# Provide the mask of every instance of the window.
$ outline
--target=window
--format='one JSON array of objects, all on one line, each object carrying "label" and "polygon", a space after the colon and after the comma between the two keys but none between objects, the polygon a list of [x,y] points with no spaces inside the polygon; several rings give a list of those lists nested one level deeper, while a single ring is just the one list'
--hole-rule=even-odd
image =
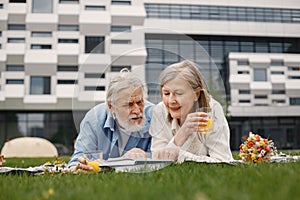
[{"label": "window", "polygon": [[131,40],[111,40],[111,44],[131,44]]},{"label": "window", "polygon": [[86,73],[85,73],[85,78],[105,78],[105,73],[101,74]]},{"label": "window", "polygon": [[51,79],[50,77],[36,76],[32,76],[30,79],[30,94],[50,94],[51,92]]},{"label": "window", "polygon": [[266,95],[255,95],[254,98],[257,99],[267,99],[269,97]]},{"label": "window", "polygon": [[277,100],[272,100],[272,104],[285,104],[285,100],[283,99],[275,99]]},{"label": "window", "polygon": [[131,66],[111,66],[111,72],[120,72],[123,68],[127,68],[130,72],[131,70]]},{"label": "window", "polygon": [[240,71],[239,69],[238,74],[249,74],[249,71]]},{"label": "window", "polygon": [[105,47],[104,37],[102,36],[86,36],[85,39],[85,53],[105,53],[105,50],[104,45]]},{"label": "window", "polygon": [[24,84],[24,80],[22,79],[7,79],[6,82],[6,84]]},{"label": "window", "polygon": [[254,104],[254,106],[268,106],[268,104],[260,103],[256,103],[258,104]]},{"label": "window", "polygon": [[283,60],[271,60],[271,66],[284,66],[284,64]]},{"label": "window", "polygon": [[131,5],[131,1],[118,1],[112,0],[111,5]]},{"label": "window", "polygon": [[78,66],[70,66],[60,65],[57,67],[57,71],[73,72],[77,72],[78,70]]},{"label": "window", "polygon": [[98,6],[86,5],[85,8],[85,10],[89,10],[104,11],[106,9],[105,6]]},{"label": "window", "polygon": [[290,105],[300,105],[300,97],[295,97],[297,98],[290,98]]},{"label": "window", "polygon": [[8,24],[8,30],[25,30],[25,25],[23,24]]},{"label": "window", "polygon": [[246,66],[244,65],[248,66],[249,65],[249,61],[247,60],[238,60],[238,66]]},{"label": "window", "polygon": [[241,41],[240,43],[241,47],[240,45],[241,51],[242,52],[254,52],[254,42],[245,42]]},{"label": "window", "polygon": [[52,37],[52,32],[32,32],[31,35],[33,37]]},{"label": "window", "polygon": [[[170,4],[145,3],[145,7],[148,18],[168,18],[185,19],[189,18],[195,20],[213,20],[246,21],[267,22],[271,23],[275,22],[284,23],[299,23],[300,21],[299,9],[290,9],[268,8],[237,7],[225,6],[210,6],[200,5]],[[128,3],[123,3],[124,1],[112,1],[112,4],[119,5],[128,5]]]},{"label": "window", "polygon": [[250,90],[239,90],[239,94],[250,94]]},{"label": "window", "polygon": [[78,39],[58,39],[58,43],[78,43]]},{"label": "window", "polygon": [[293,128],[287,128],[286,136],[287,140],[287,143],[294,143],[294,142],[298,140],[296,138],[295,140],[295,135],[297,135],[297,133],[296,131],[295,133]]},{"label": "window", "polygon": [[111,28],[111,32],[125,32],[123,31],[130,32],[131,30],[131,26],[112,26]]},{"label": "window", "polygon": [[270,45],[270,52],[273,53],[280,53],[280,52],[282,48],[282,43],[277,42],[279,43],[272,43],[272,42],[268,45]]},{"label": "window", "polygon": [[25,38],[8,38],[7,41],[9,43],[25,43]]},{"label": "window", "polygon": [[300,66],[289,66],[288,69],[288,71],[300,71]]},{"label": "window", "polygon": [[9,3],[26,3],[26,0],[9,0]]},{"label": "window", "polygon": [[59,0],[59,3],[62,4],[79,4],[79,0]]},{"label": "window", "polygon": [[254,78],[253,76],[254,79],[252,80],[257,81],[267,81],[267,78],[266,69],[255,69],[253,70],[254,74]]},{"label": "window", "polygon": [[274,75],[284,75],[284,71],[271,71],[271,74]]},{"label": "window", "polygon": [[77,84],[77,81],[75,80],[57,80],[57,84],[66,84],[70,85]]},{"label": "window", "polygon": [[32,44],[31,47],[31,49],[50,49],[53,47],[50,45],[42,45]]},{"label": "window", "polygon": [[32,0],[32,13],[52,13],[53,11],[53,0]]},{"label": "window", "polygon": [[79,31],[79,26],[77,25],[58,25],[58,30],[61,31]]},{"label": "window", "polygon": [[239,100],[239,103],[250,103],[250,100]]},{"label": "window", "polygon": [[288,79],[300,79],[300,76],[288,76]]},{"label": "window", "polygon": [[275,89],[273,89],[272,92],[272,94],[285,94],[286,93],[285,90]]},{"label": "window", "polygon": [[85,86],[85,91],[105,91],[105,86]]},{"label": "window", "polygon": [[24,71],[24,66],[22,65],[6,65],[6,71]]}]

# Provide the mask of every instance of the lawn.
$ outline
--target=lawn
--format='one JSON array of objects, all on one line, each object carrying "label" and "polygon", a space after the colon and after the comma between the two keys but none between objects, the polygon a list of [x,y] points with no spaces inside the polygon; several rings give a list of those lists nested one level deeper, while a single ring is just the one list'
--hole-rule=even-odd
[{"label": "lawn", "polygon": [[[182,164],[174,164],[166,167],[160,170],[148,173],[118,173],[112,172],[80,174],[48,174],[35,176],[24,174],[12,174],[0,175],[0,198],[4,200],[9,199],[15,200],[22,199],[38,200],[39,199],[144,199],[200,199],[241,199],[245,200],[249,199],[299,199],[300,193],[300,162],[286,163],[266,163],[255,165],[244,165],[210,164],[186,162]],[[52,159],[42,158],[22,159],[13,158],[6,159],[5,166],[16,167],[27,167],[40,165]],[[61,159],[68,161],[70,157],[62,157]]]}]

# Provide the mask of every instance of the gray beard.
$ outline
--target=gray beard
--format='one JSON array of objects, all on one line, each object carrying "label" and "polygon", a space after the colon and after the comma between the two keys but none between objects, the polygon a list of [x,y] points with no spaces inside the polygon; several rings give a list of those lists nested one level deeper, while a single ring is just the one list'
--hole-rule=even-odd
[{"label": "gray beard", "polygon": [[118,124],[120,129],[127,133],[136,132],[141,131],[144,127],[146,123],[146,119],[144,114],[142,120],[140,124],[137,123],[133,124],[130,123],[129,119],[127,120],[121,120],[118,114],[116,112],[115,114],[115,119],[117,123]]}]

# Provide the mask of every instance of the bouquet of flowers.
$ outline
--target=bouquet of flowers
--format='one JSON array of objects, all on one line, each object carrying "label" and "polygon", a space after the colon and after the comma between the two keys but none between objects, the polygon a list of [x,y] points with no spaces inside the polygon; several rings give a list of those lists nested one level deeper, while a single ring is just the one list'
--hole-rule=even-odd
[{"label": "bouquet of flowers", "polygon": [[240,150],[239,155],[241,159],[245,162],[252,163],[260,163],[264,161],[270,161],[270,157],[277,154],[277,150],[275,146],[274,147],[274,142],[271,140],[266,139],[257,134],[252,134],[254,133],[250,132],[248,138],[245,138],[245,142],[240,145]]}]

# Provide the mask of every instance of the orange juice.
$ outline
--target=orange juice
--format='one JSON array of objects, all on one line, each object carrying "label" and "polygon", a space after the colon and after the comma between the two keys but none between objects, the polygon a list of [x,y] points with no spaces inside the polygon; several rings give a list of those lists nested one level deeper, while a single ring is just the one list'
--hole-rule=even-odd
[{"label": "orange juice", "polygon": [[207,124],[204,126],[200,125],[199,128],[201,132],[207,133],[212,131],[213,119],[212,118],[208,118]]}]

